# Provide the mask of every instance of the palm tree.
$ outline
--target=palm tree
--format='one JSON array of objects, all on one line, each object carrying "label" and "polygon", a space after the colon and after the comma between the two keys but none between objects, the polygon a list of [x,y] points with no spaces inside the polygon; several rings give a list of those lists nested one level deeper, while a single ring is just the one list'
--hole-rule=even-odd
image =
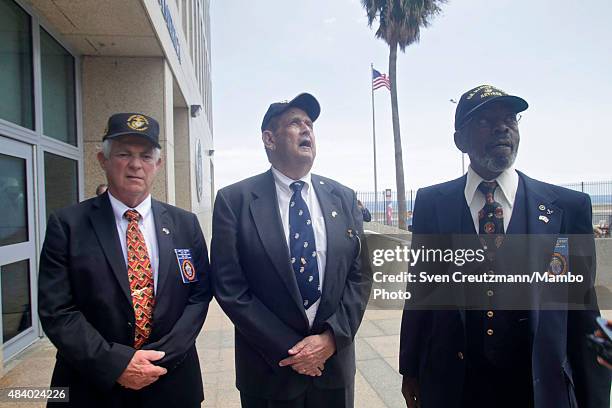
[{"label": "palm tree", "polygon": [[398,201],[398,223],[400,229],[406,229],[406,200],[401,140],[397,96],[397,80],[396,71],[397,51],[398,45],[403,53],[406,47],[420,39],[420,28],[429,26],[431,19],[441,11],[440,5],[447,0],[360,0],[367,13],[369,28],[378,19],[379,26],[375,34],[377,38],[382,38],[390,47],[389,62],[389,75],[391,87],[392,120],[394,139],[397,197]]}]

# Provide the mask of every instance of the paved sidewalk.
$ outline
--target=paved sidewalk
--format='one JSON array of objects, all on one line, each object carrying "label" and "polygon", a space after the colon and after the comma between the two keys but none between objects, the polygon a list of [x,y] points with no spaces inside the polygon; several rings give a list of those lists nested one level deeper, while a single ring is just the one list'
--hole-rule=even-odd
[{"label": "paved sidewalk", "polygon": [[[403,407],[400,390],[401,379],[397,371],[397,364],[399,344],[399,328],[401,311],[368,310],[356,339],[357,352],[356,407]],[[232,408],[240,408],[239,394],[235,386],[233,338],[233,325],[213,300],[203,331],[196,341],[201,364],[206,398],[202,407]],[[15,387],[47,387],[49,383],[55,358],[55,347],[44,337],[28,348],[5,367],[5,374],[0,380],[0,389]],[[43,407],[43,403],[22,403],[0,403],[2,407],[28,408]]]}]

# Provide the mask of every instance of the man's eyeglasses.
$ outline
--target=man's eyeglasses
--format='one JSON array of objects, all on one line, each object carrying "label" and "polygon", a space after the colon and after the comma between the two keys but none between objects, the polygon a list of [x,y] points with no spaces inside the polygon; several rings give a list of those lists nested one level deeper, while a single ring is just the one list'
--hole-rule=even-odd
[{"label": "man's eyeglasses", "polygon": [[[476,119],[474,117],[470,117],[461,127],[461,129],[465,128],[468,124],[474,121],[479,129],[484,130],[490,130],[500,121],[500,117],[492,118],[480,117]],[[520,114],[513,113],[509,113],[501,118],[501,119],[506,125],[511,127],[516,128],[522,117]]]}]

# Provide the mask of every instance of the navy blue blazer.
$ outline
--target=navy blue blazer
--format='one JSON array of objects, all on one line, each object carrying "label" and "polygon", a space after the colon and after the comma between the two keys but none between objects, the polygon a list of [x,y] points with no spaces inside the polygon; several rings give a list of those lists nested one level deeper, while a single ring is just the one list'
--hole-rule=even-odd
[{"label": "navy blue blazer", "polygon": [[[586,347],[585,334],[595,331],[595,317],[599,314],[597,310],[579,311],[531,310],[530,330],[532,345],[532,370],[535,408],[609,408],[610,376],[608,370],[596,364],[596,355]],[[400,346],[400,374],[418,378],[423,408],[460,407],[465,373],[465,310],[425,311],[405,310],[402,319]],[[592,234],[591,203],[588,195],[532,179],[519,172],[519,188],[515,202],[525,202],[524,207],[515,205],[508,233],[512,233],[513,224],[525,225],[528,234],[549,234],[552,240],[556,234]],[[413,234],[472,234],[476,233],[464,194],[466,175],[458,179],[421,189],[417,193],[414,210]],[[542,272],[550,261],[554,242],[549,246],[550,252],[540,251],[528,255],[531,263]],[[542,204],[553,211],[548,222],[541,222],[538,218],[541,213],[539,208]],[[595,277],[595,263],[592,257],[592,264],[586,266],[592,270],[589,285],[593,284]]]},{"label": "navy blue blazer", "polygon": [[[321,301],[312,328],[309,326],[293,270],[279,212],[275,184],[271,170],[221,189],[217,194],[213,218],[213,237],[211,247],[212,278],[215,297],[235,326],[236,383],[239,390],[248,395],[269,399],[286,400],[297,398],[312,382],[318,388],[335,389],[348,387],[354,382],[355,364],[353,340],[365,310],[371,286],[371,276],[363,271],[362,256],[368,251],[361,249],[362,217],[353,191],[330,179],[312,174],[312,184],[323,213],[327,238],[327,256]],[[279,367],[278,362],[288,356],[288,350],[306,336],[321,333],[329,328],[333,332],[337,348],[336,353],[327,360],[322,377],[311,377],[298,374],[290,367]]]},{"label": "navy blue blazer", "polygon": [[[133,348],[135,320],[129,281],[111,204],[107,193],[75,205],[57,211],[49,216],[45,239],[40,259],[38,304],[41,324],[46,334],[57,349],[57,359],[51,381],[51,387],[70,387],[70,402],[48,405],[66,407],[123,407],[136,398],[148,407],[187,406],[198,405],[203,399],[203,387],[195,340],[204,322],[212,295],[209,279],[209,264],[206,244],[198,221],[194,214],[155,200],[151,201],[159,253],[158,277],[151,336],[141,349],[165,351],[165,357],[156,363],[168,369],[168,373],[152,384],[138,391],[127,390],[116,382],[137,350]],[[184,284],[174,250],[178,248],[190,248],[198,282]]]}]

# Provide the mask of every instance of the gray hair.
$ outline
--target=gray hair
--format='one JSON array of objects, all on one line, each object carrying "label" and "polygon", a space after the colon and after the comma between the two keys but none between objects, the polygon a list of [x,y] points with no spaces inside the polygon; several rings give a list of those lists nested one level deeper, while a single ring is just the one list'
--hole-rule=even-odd
[{"label": "gray hair", "polygon": [[[114,140],[112,139],[107,139],[102,142],[101,152],[102,151],[105,158],[108,159],[110,158],[111,147]],[[159,159],[161,155],[161,149],[157,147],[153,147],[153,156],[156,163]]]}]

